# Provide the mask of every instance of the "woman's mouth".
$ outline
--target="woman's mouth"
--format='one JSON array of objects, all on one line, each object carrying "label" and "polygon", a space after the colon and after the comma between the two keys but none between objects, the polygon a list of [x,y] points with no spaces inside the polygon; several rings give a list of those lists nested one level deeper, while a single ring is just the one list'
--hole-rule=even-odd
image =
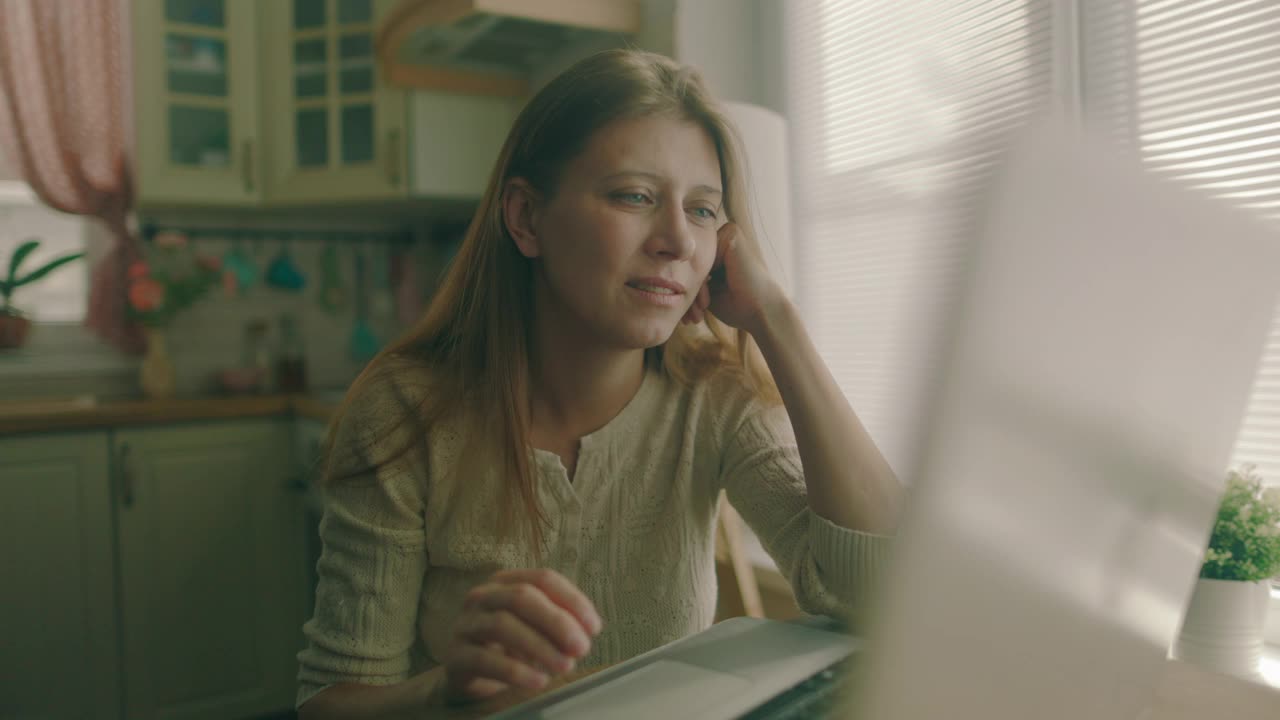
[{"label": "woman's mouth", "polygon": [[666,295],[673,295],[678,294],[674,289],[641,282],[629,283],[629,286],[643,291]]},{"label": "woman's mouth", "polygon": [[680,307],[684,302],[684,288],[677,283],[660,278],[644,278],[628,281],[626,285],[636,297],[647,304],[669,307]]}]

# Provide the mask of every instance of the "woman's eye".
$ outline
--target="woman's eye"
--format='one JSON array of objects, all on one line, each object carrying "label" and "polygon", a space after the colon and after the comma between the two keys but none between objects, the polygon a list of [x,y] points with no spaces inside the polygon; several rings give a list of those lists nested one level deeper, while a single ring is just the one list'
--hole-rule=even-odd
[{"label": "woman's eye", "polygon": [[639,205],[648,203],[649,199],[648,194],[637,192],[623,192],[615,195],[616,198],[625,203]]},{"label": "woman's eye", "polygon": [[700,219],[704,219],[708,220],[715,219],[717,215],[716,211],[714,209],[706,207],[696,207],[691,208],[691,212]]}]

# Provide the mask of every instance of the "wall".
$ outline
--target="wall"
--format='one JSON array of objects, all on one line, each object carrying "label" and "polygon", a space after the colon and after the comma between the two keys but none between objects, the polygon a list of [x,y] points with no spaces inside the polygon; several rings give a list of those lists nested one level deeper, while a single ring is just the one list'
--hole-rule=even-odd
[{"label": "wall", "polygon": [[783,49],[782,44],[783,0],[682,0],[674,5],[672,40],[674,57],[699,69],[715,93],[723,99],[760,105],[783,113],[782,88]]}]

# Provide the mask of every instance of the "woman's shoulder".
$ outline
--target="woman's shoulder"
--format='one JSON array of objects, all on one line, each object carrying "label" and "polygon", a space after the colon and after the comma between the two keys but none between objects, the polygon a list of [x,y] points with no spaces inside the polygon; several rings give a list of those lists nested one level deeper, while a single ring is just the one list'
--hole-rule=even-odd
[{"label": "woman's shoulder", "polygon": [[361,446],[384,440],[407,424],[416,425],[422,419],[424,406],[431,394],[432,374],[425,364],[411,359],[387,357],[366,368],[351,386],[331,421],[331,427],[337,436]]},{"label": "woman's shoulder", "polygon": [[748,374],[738,367],[723,366],[706,372],[695,378],[684,380],[668,377],[667,381],[676,393],[685,395],[690,406],[695,411],[700,423],[710,423],[722,431],[731,432],[747,418],[769,410],[775,403],[770,402],[768,394],[757,388]]},{"label": "woman's shoulder", "polygon": [[350,410],[363,415],[383,415],[419,406],[431,393],[434,375],[428,365],[419,360],[391,356],[380,359],[366,368],[352,384],[344,400]]}]

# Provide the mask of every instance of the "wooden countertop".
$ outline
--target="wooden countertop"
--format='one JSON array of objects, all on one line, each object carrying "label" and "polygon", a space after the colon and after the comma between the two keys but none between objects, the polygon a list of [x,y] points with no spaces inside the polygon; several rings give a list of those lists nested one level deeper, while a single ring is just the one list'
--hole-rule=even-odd
[{"label": "wooden countertop", "polygon": [[157,400],[129,398],[112,399],[87,396],[75,398],[39,399],[8,402],[0,402],[0,435],[73,431],[189,421],[273,417],[294,415],[327,422],[337,403],[314,395],[273,394],[268,395],[220,396],[196,396]]}]

